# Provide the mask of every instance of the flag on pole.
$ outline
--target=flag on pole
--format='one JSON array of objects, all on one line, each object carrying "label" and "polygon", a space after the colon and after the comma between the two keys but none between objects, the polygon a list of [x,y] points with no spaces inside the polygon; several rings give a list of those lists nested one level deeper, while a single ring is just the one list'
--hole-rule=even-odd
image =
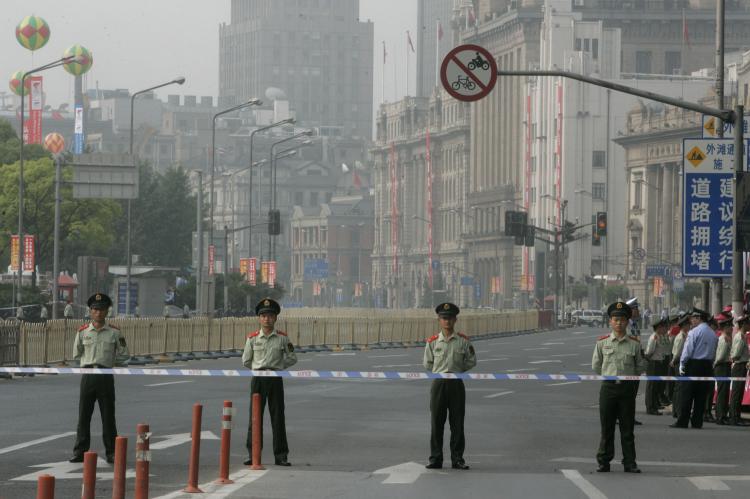
[{"label": "flag on pole", "polygon": [[384,40],[383,43],[383,62],[384,66],[386,64],[387,56],[386,45]]},{"label": "flag on pole", "polygon": [[443,32],[442,25],[439,19],[437,21],[437,37],[438,41],[442,40],[444,32],[443,34]]},{"label": "flag on pole", "polygon": [[411,39],[409,30],[406,31],[408,45],[411,50],[411,52],[415,52],[415,49]]},{"label": "flag on pole", "polygon": [[688,26],[686,17],[684,8],[682,12],[683,35],[683,42],[686,43],[689,49],[691,48]]}]

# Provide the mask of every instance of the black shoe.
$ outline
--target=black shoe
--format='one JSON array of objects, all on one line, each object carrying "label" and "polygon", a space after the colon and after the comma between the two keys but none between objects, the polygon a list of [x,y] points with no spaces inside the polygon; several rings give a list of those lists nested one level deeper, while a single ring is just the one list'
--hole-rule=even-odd
[{"label": "black shoe", "polygon": [[638,421],[639,420],[634,420],[634,425],[642,425],[642,422]]},{"label": "black shoe", "polygon": [[715,422],[715,418],[711,415],[704,415],[703,421],[706,422]]},{"label": "black shoe", "polygon": [[715,421],[715,423],[718,425],[725,425],[729,424],[726,418],[720,418]]},{"label": "black shoe", "polygon": [[289,463],[286,457],[284,458],[276,459],[275,461],[275,465],[280,466],[285,466],[287,467],[291,466],[291,465],[290,461]]},{"label": "black shoe", "polygon": [[83,455],[75,455],[68,461],[71,463],[81,463],[85,460],[84,459]]},{"label": "black shoe", "polygon": [[661,412],[657,411],[647,411],[648,416],[649,415],[660,416],[663,414]]},{"label": "black shoe", "polygon": [[641,473],[641,470],[636,466],[638,465],[632,465],[630,466],[625,466],[624,468],[624,472],[629,473]]},{"label": "black shoe", "polygon": [[424,467],[427,469],[441,469],[442,467],[442,463],[435,462],[431,462]]},{"label": "black shoe", "polygon": [[604,464],[599,464],[597,470],[595,471],[600,472],[610,472],[610,464],[608,463]]},{"label": "black shoe", "polygon": [[247,466],[251,466],[253,464],[252,459],[253,458],[251,458],[244,461],[243,460],[243,465]]},{"label": "black shoe", "polygon": [[679,428],[686,429],[687,427],[687,425],[681,425],[677,423],[674,423],[668,426],[671,428]]},{"label": "black shoe", "polygon": [[452,464],[452,468],[454,469],[467,470],[471,467],[463,462],[456,462]]},{"label": "black shoe", "polygon": [[113,464],[115,460],[114,455],[107,455],[106,458],[106,462],[110,464]]},{"label": "black shoe", "polygon": [[691,428],[694,429],[702,429],[702,425],[697,425],[699,426],[693,425],[691,425]]}]

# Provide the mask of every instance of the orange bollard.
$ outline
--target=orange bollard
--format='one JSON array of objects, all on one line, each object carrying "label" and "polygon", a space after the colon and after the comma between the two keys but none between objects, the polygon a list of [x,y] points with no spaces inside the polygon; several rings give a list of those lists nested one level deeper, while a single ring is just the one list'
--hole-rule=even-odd
[{"label": "orange bollard", "polygon": [[127,454],[127,445],[128,441],[127,437],[116,436],[113,480],[112,499],[125,499],[126,472]]},{"label": "orange bollard", "polygon": [[136,451],[135,474],[135,490],[134,499],[148,499],[149,491],[149,472],[151,456],[149,448],[150,436],[149,425],[145,424],[138,424],[136,431]]},{"label": "orange bollard", "polygon": [[83,483],[81,499],[95,499],[96,470],[98,457],[96,452],[88,451],[84,453],[83,472]]},{"label": "orange bollard", "polygon": [[262,420],[261,395],[255,392],[252,396],[252,459],[253,463],[250,468],[254,470],[261,470],[266,469],[261,465],[262,427],[261,429]]},{"label": "orange bollard", "polygon": [[54,499],[55,478],[51,475],[45,474],[38,477],[38,483],[37,494],[36,499]]},{"label": "orange bollard", "polygon": [[231,484],[235,482],[229,479],[229,461],[231,442],[231,434],[233,410],[233,405],[231,401],[224,401],[222,416],[221,445],[220,449],[219,478],[213,483],[222,484]]},{"label": "orange bollard", "polygon": [[183,492],[190,493],[200,493],[204,492],[198,486],[199,457],[200,451],[201,426],[202,412],[202,405],[197,403],[193,407],[192,441],[191,446],[191,452],[189,464],[188,483]]}]

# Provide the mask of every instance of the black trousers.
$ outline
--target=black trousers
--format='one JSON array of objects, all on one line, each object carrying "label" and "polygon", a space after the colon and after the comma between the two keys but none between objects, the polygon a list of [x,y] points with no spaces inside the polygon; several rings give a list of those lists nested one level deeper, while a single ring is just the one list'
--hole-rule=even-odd
[{"label": "black trousers", "polygon": [[[681,395],[683,390],[684,382],[678,381],[673,382],[673,389],[671,397],[672,405],[672,417],[679,417],[681,406]],[[679,371],[679,359],[676,359],[677,365],[673,366],[670,365],[669,371],[670,375],[675,376],[680,376]]]},{"label": "black trousers", "polygon": [[273,451],[276,460],[287,458],[289,451],[286,434],[285,421],[285,413],[283,379],[279,377],[252,377],[250,387],[251,391],[250,414],[246,444],[250,458],[252,458],[252,415],[253,407],[252,394],[259,393],[261,401],[261,418],[260,422],[261,444],[261,451],[263,446],[263,413],[268,402],[273,438]]},{"label": "black trousers", "polygon": [[435,379],[432,383],[430,394],[431,428],[430,446],[431,450],[429,462],[443,464],[443,439],[446,417],[449,422],[451,434],[450,441],[451,463],[464,463],[463,455],[465,447],[464,425],[465,411],[465,387],[463,381],[459,379]]},{"label": "black trousers", "polygon": [[[729,407],[729,416],[730,420],[737,421],[741,420],[741,407],[745,389],[745,381],[733,381],[731,384],[731,393]],[[741,363],[733,363],[731,370],[731,376],[745,378],[747,374],[747,365],[746,361]]]},{"label": "black trousers", "polygon": [[[707,394],[713,383],[712,381],[684,381],[682,387],[680,396],[681,400],[681,408],[678,417],[677,424],[681,426],[687,426],[689,421],[694,428],[701,428],[703,424],[703,418],[706,402]],[[686,362],[685,371],[685,376],[696,376],[705,377],[712,376],[712,361],[708,360],[699,360],[691,359]]]},{"label": "black trousers", "polygon": [[[660,405],[660,401],[663,397],[664,391],[664,381],[652,381],[648,380],[646,384],[646,388],[645,401],[647,412],[651,413],[658,412]],[[667,364],[665,360],[649,360],[647,368],[647,375],[652,376],[664,376],[667,372]]]},{"label": "black trousers", "polygon": [[[716,419],[721,420],[727,418],[729,405],[729,394],[731,381],[718,381],[716,390],[717,394],[716,405]],[[718,377],[727,377],[731,375],[731,363],[727,362],[717,364],[714,368],[714,374]]]},{"label": "black trousers", "polygon": [[637,389],[637,382],[627,381],[620,382],[610,381],[604,381],[600,387],[599,406],[601,429],[601,437],[597,455],[598,464],[608,464],[614,458],[615,442],[615,427],[619,421],[622,451],[623,455],[622,464],[626,466],[634,466],[636,462],[636,457],[634,436],[635,404]]},{"label": "black trousers", "polygon": [[115,399],[114,376],[110,374],[85,374],[81,377],[79,401],[79,413],[76,438],[74,446],[74,454],[78,456],[83,454],[90,449],[90,424],[95,404],[98,401],[102,421],[103,439],[106,455],[112,457],[115,451],[115,439],[117,435],[115,416]]}]

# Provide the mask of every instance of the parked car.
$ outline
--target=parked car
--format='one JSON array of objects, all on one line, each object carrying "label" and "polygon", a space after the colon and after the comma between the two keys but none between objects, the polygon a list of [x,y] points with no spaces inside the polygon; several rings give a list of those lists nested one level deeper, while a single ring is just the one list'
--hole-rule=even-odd
[{"label": "parked car", "polygon": [[583,310],[577,318],[576,325],[586,325],[590,327],[601,327],[605,325],[604,316],[602,312],[597,310]]}]

